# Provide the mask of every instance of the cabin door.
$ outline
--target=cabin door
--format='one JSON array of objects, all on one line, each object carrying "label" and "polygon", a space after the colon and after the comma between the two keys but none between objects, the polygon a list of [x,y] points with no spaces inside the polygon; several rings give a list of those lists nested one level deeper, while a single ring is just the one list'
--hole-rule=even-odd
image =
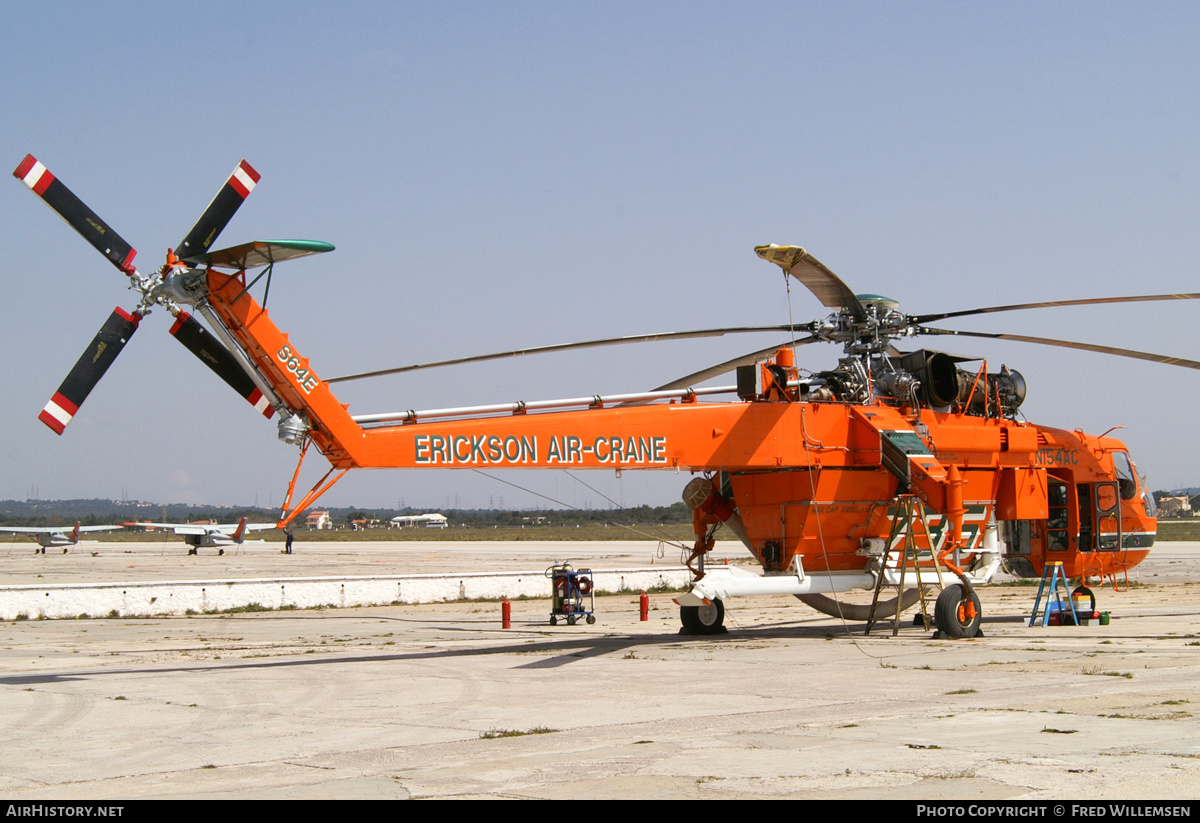
[{"label": "cabin door", "polygon": [[1122,525],[1120,519],[1120,500],[1118,483],[1110,481],[1077,485],[1080,521],[1079,548],[1080,552],[1109,551],[1119,550],[1122,543]]}]

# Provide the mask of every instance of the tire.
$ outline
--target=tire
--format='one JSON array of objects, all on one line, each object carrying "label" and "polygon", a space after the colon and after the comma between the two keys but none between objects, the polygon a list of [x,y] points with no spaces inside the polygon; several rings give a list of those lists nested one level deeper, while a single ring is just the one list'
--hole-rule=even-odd
[{"label": "tire", "polygon": [[586,618],[586,622],[590,625],[595,624],[596,620],[595,616],[589,614]]},{"label": "tire", "polygon": [[969,594],[969,601],[974,607],[974,618],[966,619],[965,608],[968,602],[963,593],[963,585],[955,584],[944,589],[938,597],[935,606],[935,624],[945,637],[957,639],[975,637],[978,633],[981,617],[981,606],[977,594],[972,590]]},{"label": "tire", "polygon": [[558,621],[557,622],[557,617],[552,615],[549,619],[549,624],[552,626],[556,626]]},{"label": "tire", "polygon": [[571,615],[567,617],[567,623],[571,626],[576,625],[577,619],[575,615]]},{"label": "tire", "polygon": [[691,634],[716,634],[724,631],[723,625],[724,609],[722,601],[718,599],[705,606],[680,606],[680,612],[681,622],[685,631]]},{"label": "tire", "polygon": [[1096,599],[1092,590],[1086,586],[1081,584],[1074,589],[1070,595],[1072,599],[1078,596],[1085,596],[1090,598],[1090,606],[1088,612],[1089,618],[1096,610]]}]

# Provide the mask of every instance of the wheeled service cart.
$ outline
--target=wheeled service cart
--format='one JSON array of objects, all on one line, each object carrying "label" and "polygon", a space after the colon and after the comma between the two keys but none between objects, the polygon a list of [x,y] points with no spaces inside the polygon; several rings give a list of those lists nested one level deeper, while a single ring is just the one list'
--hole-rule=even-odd
[{"label": "wheeled service cart", "polygon": [[546,575],[552,582],[552,609],[550,615],[550,625],[557,625],[559,618],[565,618],[568,625],[575,625],[579,617],[585,617],[587,624],[594,624],[596,619],[594,613],[593,575],[591,569],[582,569],[576,570],[567,562],[547,568]]}]

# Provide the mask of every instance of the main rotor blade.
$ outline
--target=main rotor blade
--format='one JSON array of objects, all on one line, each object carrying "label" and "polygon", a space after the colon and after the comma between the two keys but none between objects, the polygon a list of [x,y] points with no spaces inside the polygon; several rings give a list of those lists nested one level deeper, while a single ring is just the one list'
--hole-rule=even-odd
[{"label": "main rotor blade", "polygon": [[1144,295],[1135,296],[1048,301],[1031,303],[997,306],[950,312],[920,315],[913,315],[908,318],[911,323],[918,324],[950,318],[990,313],[1038,308],[1084,305],[1195,299],[1200,299],[1200,293]]},{"label": "main rotor blade", "polygon": [[261,177],[243,158],[188,234],[174,251],[181,261],[191,264],[201,262],[212,244],[259,181]]},{"label": "main rotor blade", "polygon": [[[529,355],[633,343],[721,336],[729,334],[768,332],[787,332],[792,330],[792,326],[778,325],[779,326],[737,327],[625,336],[592,340],[574,343],[549,345],[453,359],[335,377],[326,379],[326,383],[343,382],[425,369]],[[778,345],[769,350],[774,352]]]},{"label": "main rotor blade", "polygon": [[952,335],[991,339],[997,339],[1060,347],[1124,357],[1195,369],[1200,369],[1200,362],[1186,359],[1120,348],[1031,336],[923,328],[919,328],[916,334],[927,335]]},{"label": "main rotor blade", "polygon": [[665,391],[690,387],[726,373],[745,365],[750,365],[762,358],[772,354],[780,348],[804,345],[818,341],[817,337],[811,336],[795,341],[788,341],[782,344],[759,350],[724,362],[693,373],[653,389],[653,391]]},{"label": "main rotor blade", "polygon": [[57,213],[107,259],[122,272],[129,275],[135,271],[133,261],[136,251],[34,157],[29,153],[13,172],[14,177],[19,179]]},{"label": "main rotor blade", "polygon": [[265,417],[270,419],[275,411],[261,391],[246,373],[234,355],[218,340],[208,333],[206,329],[187,312],[181,311],[170,331],[172,335]]},{"label": "main rotor blade", "polygon": [[755,252],[763,259],[778,265],[808,288],[826,307],[837,309],[847,309],[858,319],[865,319],[865,310],[854,292],[835,274],[801,247],[770,244],[755,247]]},{"label": "main rotor blade", "polygon": [[84,401],[137,329],[141,317],[138,313],[129,314],[117,306],[39,416],[40,420],[60,436]]}]

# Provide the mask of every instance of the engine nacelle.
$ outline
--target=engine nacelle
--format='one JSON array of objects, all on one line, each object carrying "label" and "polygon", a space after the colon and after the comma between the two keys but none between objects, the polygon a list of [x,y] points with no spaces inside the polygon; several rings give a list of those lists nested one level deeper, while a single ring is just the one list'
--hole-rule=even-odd
[{"label": "engine nacelle", "polygon": [[[935,408],[959,407],[971,414],[983,414],[996,406],[997,397],[1004,414],[1010,414],[1020,407],[1026,396],[1026,382],[1020,373],[1005,366],[999,372],[982,375],[960,368],[957,364],[965,359],[944,353],[923,351],[907,356],[903,365],[920,378],[920,396],[923,402]],[[911,362],[913,355],[919,356],[922,362]]]}]

